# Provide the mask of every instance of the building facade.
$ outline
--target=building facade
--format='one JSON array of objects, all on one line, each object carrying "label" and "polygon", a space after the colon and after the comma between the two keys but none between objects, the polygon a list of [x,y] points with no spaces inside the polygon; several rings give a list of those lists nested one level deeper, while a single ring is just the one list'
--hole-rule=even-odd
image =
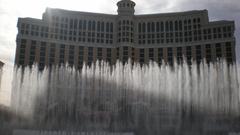
[{"label": "building facade", "polygon": [[235,39],[234,32],[235,30],[234,21],[217,21],[209,22],[208,10],[197,10],[184,12],[138,15],[134,14],[135,2],[128,0],[122,0],[117,3],[118,9],[118,14],[116,15],[94,13],[71,11],[60,9],[47,8],[41,19],[27,18],[18,18],[18,26],[17,44],[15,64],[21,66],[27,66],[38,62],[40,69],[41,67],[68,63],[71,66],[81,68],[84,62],[90,64],[98,60],[105,60],[112,64],[119,60],[125,62],[129,59],[142,64],[147,63],[152,60],[160,64],[164,62],[172,65],[175,61],[179,63],[185,58],[190,65],[195,60],[198,64],[204,59],[208,62],[216,61],[219,57],[225,59],[231,63],[235,61]]}]

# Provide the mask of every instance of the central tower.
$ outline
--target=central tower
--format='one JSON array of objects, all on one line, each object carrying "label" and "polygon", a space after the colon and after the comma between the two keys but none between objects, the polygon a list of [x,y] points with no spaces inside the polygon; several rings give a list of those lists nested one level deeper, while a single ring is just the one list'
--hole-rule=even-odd
[{"label": "central tower", "polygon": [[134,59],[135,51],[130,47],[133,46],[135,37],[134,34],[134,12],[135,12],[134,8],[136,4],[133,1],[129,0],[122,0],[117,3],[118,9],[118,26],[117,24],[118,29],[118,33],[117,37],[118,41],[118,45],[120,46],[117,50],[117,51],[119,55],[117,55],[117,59],[118,59],[124,62],[123,63],[127,62],[130,57],[132,57],[132,59]]},{"label": "central tower", "polygon": [[130,15],[134,15],[135,9],[134,8],[136,4],[134,4],[136,3],[130,0],[122,0],[117,3],[118,9],[118,15],[125,15],[123,16],[127,15],[126,16]]}]

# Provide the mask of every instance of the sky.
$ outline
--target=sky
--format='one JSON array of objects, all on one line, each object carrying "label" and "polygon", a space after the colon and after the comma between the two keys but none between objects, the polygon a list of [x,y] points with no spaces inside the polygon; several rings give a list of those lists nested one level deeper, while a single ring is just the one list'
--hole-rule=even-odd
[{"label": "sky", "polygon": [[[17,29],[17,21],[18,17],[28,17],[37,18],[41,19],[43,13],[47,7],[56,8],[60,8],[70,10],[91,12],[95,12],[111,14],[117,14],[117,8],[116,4],[119,0],[55,0],[0,0],[0,60],[4,62],[9,64],[13,64],[14,62],[15,53]],[[133,0],[136,4],[135,11],[136,9],[136,14],[147,14],[156,13],[175,12],[191,10],[198,10],[207,9],[209,12],[209,17],[211,21],[218,20],[235,20],[236,30],[237,46],[240,42],[240,0]],[[240,47],[237,47],[237,52],[240,50]],[[237,54],[239,58],[240,54],[237,53]]]}]

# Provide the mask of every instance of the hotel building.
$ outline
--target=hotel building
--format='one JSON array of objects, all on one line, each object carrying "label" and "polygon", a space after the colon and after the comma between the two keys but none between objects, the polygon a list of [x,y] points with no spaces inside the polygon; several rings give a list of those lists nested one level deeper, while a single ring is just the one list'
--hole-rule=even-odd
[{"label": "hotel building", "polygon": [[213,62],[220,58],[226,59],[230,63],[235,62],[235,39],[234,32],[235,30],[234,21],[209,21],[208,10],[198,10],[182,12],[170,13],[149,14],[135,15],[134,12],[135,2],[128,0],[122,0],[117,3],[118,9],[118,15],[72,11],[60,9],[47,8],[43,15],[42,19],[28,18],[19,18],[17,26],[18,27],[17,44],[15,64],[19,66],[26,66],[38,63],[40,68],[47,66],[63,64],[67,63],[71,66],[81,68],[84,62],[90,64],[98,60],[103,60],[107,61],[112,65],[118,60],[125,62],[129,59],[142,64],[152,61],[156,61],[160,64],[164,62],[172,65],[174,61],[181,63],[184,57],[189,65],[195,60],[198,64],[204,59],[208,62]]}]

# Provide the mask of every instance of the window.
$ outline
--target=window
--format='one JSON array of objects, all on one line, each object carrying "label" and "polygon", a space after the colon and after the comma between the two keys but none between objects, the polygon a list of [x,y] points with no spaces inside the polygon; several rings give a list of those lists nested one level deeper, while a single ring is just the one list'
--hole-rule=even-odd
[{"label": "window", "polygon": [[232,46],[231,42],[226,42],[225,49],[226,47],[226,59],[228,63],[232,63],[233,61],[232,55],[233,51],[232,53],[233,49],[232,51]]},{"label": "window", "polygon": [[218,38],[222,38],[222,31],[221,27],[218,27],[217,30],[218,34]]},{"label": "window", "polygon": [[88,30],[91,31],[92,29],[91,30],[92,26],[92,22],[90,21],[88,21]]},{"label": "window", "polygon": [[102,48],[98,48],[97,51],[97,56],[98,60],[102,60]]},{"label": "window", "polygon": [[94,21],[92,21],[92,30],[95,31],[96,27],[96,22]]},{"label": "window", "polygon": [[192,61],[192,47],[191,46],[187,46],[186,49],[186,56],[187,62],[190,66],[192,64],[191,59]]},{"label": "window", "polygon": [[41,42],[40,51],[40,55],[39,68],[41,70],[43,70],[45,66],[45,62],[46,52],[46,42]]},{"label": "window", "polygon": [[140,56],[140,64],[143,65],[144,63],[144,49],[140,49],[140,54],[139,52]]},{"label": "window", "polygon": [[73,28],[74,23],[73,25],[73,19],[70,19],[70,29],[74,29]]},{"label": "window", "polygon": [[206,62],[209,63],[211,62],[211,45],[210,44],[206,44],[205,46],[206,56]]},{"label": "window", "polygon": [[19,62],[18,60],[19,65],[24,65],[25,58],[25,54],[26,44],[27,40],[25,39],[21,39],[20,49],[19,58]]},{"label": "window", "polygon": [[85,47],[79,46],[78,57],[78,67],[79,69],[82,68],[83,64],[83,60],[84,50],[83,52],[84,48]]},{"label": "window", "polygon": [[117,50],[117,59],[119,59],[119,48],[117,48],[116,52]]},{"label": "window", "polygon": [[64,63],[65,53],[65,45],[63,44],[61,44],[60,47],[59,59],[59,63],[60,65]]},{"label": "window", "polygon": [[109,64],[113,64],[111,62],[112,53],[111,52],[111,48],[107,48],[107,62],[109,62]]},{"label": "window", "polygon": [[170,31],[173,31],[173,23],[174,22],[170,21]]},{"label": "window", "polygon": [[149,21],[147,24],[147,32],[151,32],[151,23]]},{"label": "window", "polygon": [[77,19],[74,19],[74,29],[77,29],[78,21]]},{"label": "window", "polygon": [[165,23],[161,22],[161,32],[164,32],[164,24]]},{"label": "window", "polygon": [[79,30],[82,30],[82,20],[79,20]]},{"label": "window", "polygon": [[178,21],[175,21],[175,31],[178,31],[178,23],[179,25]]},{"label": "window", "polygon": [[103,21],[101,24],[101,32],[104,32],[105,30],[105,26]]},{"label": "window", "polygon": [[167,22],[165,22],[165,29],[167,33],[169,30],[169,23]]},{"label": "window", "polygon": [[97,32],[100,32],[101,24],[100,22],[97,22]]},{"label": "window", "polygon": [[201,45],[197,45],[196,48],[196,60],[197,64],[200,64],[202,59],[202,52]]},{"label": "window", "polygon": [[151,32],[155,32],[155,24],[156,23],[152,22],[151,27]]},{"label": "window", "polygon": [[108,21],[106,24],[106,32],[110,32],[110,25]]},{"label": "window", "polygon": [[138,23],[138,32],[141,33],[142,31],[142,27],[141,23]]},{"label": "window", "polygon": [[113,23],[110,23],[110,32],[113,32]]},{"label": "window", "polygon": [[206,30],[208,31],[207,34],[208,34],[208,38],[209,40],[212,39],[212,35],[210,34],[212,34],[212,30],[210,29]]},{"label": "window", "polygon": [[68,62],[69,66],[71,66],[72,67],[74,63],[74,51],[75,47],[72,45],[69,46],[69,51]]},{"label": "window", "polygon": [[216,53],[216,57],[219,58],[223,57],[222,56],[222,50],[221,45],[222,44],[219,43],[215,44]]},{"label": "window", "polygon": [[183,60],[183,58],[182,47],[177,47],[177,60],[178,64],[181,64]]},{"label": "window", "polygon": [[163,56],[163,48],[158,48],[158,62],[160,66],[162,64]]},{"label": "window", "polygon": [[142,25],[142,32],[145,33],[146,31],[146,24],[144,22]]},{"label": "window", "polygon": [[132,63],[134,61],[135,51],[134,53],[134,48],[131,49],[132,53]]},{"label": "window", "polygon": [[49,57],[48,55],[49,62],[49,66],[52,66],[53,63],[54,65],[55,57],[56,45],[53,43],[50,44]]},{"label": "window", "polygon": [[154,49],[153,48],[149,48],[149,60],[152,60],[153,62],[154,58]]},{"label": "window", "polygon": [[124,65],[128,60],[128,56],[129,58],[128,54],[129,55],[128,47],[123,47],[123,61]]},{"label": "window", "polygon": [[85,19],[83,22],[83,30],[87,30],[86,29],[87,25],[86,27],[87,23]]},{"label": "window", "polygon": [[160,24],[161,23],[157,22],[156,27],[156,31],[159,32],[160,32]]},{"label": "window", "polygon": [[172,66],[173,66],[173,48],[167,48],[168,64]]},{"label": "window", "polygon": [[88,65],[90,66],[92,64],[93,60],[93,47],[89,47],[88,50]]},{"label": "window", "polygon": [[179,24],[179,30],[182,31],[182,21],[180,19]]}]

